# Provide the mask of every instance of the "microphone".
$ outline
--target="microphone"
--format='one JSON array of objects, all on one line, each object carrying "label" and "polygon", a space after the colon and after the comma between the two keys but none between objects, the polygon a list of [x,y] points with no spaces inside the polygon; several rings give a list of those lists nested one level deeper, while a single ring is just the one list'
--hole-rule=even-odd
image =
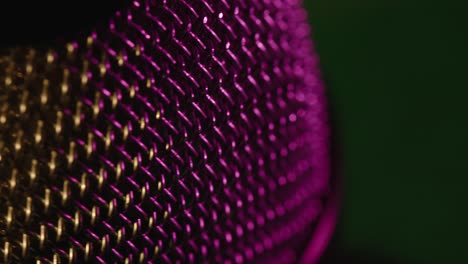
[{"label": "microphone", "polygon": [[[66,7],[67,12],[41,7],[49,13],[29,12],[31,22],[21,28],[23,38],[9,38],[0,49],[0,260],[4,263],[298,263],[316,263],[333,230],[336,214],[333,181],[330,176],[329,129],[325,90],[305,11],[299,0],[196,0],[135,0],[99,9],[88,1]],[[52,24],[41,19],[45,13],[56,19]],[[13,24],[2,23],[2,27],[14,33]],[[86,11],[92,9],[95,15],[86,16]]]}]

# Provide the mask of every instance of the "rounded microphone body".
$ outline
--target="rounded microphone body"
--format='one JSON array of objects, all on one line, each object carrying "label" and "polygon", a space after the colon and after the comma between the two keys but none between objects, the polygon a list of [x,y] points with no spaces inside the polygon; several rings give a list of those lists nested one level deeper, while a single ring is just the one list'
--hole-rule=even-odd
[{"label": "rounded microphone body", "polygon": [[274,263],[315,262],[326,244],[334,222],[334,212],[329,161],[329,131],[325,93],[305,11],[298,0],[195,0],[162,1],[158,0],[136,0],[116,11],[107,21],[64,41],[58,40],[48,45],[24,45],[2,49],[0,57],[0,263]]}]

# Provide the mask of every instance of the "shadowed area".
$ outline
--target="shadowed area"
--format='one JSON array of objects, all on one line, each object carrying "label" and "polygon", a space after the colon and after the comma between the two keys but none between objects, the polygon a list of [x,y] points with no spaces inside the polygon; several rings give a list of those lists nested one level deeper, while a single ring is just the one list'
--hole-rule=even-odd
[{"label": "shadowed area", "polygon": [[1,31],[0,43],[1,47],[12,47],[20,45],[38,45],[45,44],[57,39],[67,39],[81,32],[85,32],[92,27],[107,21],[114,12],[123,6],[131,4],[131,1],[125,0],[121,1],[103,0],[97,1],[83,0],[81,1],[3,1],[0,4],[0,33]]}]

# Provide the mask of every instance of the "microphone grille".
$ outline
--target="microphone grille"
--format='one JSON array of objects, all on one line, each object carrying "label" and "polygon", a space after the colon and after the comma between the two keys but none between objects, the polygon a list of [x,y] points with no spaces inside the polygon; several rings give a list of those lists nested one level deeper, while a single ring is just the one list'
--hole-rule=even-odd
[{"label": "microphone grille", "polygon": [[0,261],[7,263],[178,263],[291,263],[299,259],[321,216],[330,186],[328,155],[329,135],[324,90],[305,12],[299,0],[221,0],[179,1],[137,0],[115,13],[107,24],[100,25],[68,42],[57,42],[49,47],[19,47],[1,50],[0,62]]}]

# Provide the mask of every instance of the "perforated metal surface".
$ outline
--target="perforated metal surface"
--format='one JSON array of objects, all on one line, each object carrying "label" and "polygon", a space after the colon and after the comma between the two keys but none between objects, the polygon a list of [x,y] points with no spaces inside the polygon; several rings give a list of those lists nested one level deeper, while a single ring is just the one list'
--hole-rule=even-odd
[{"label": "perforated metal surface", "polygon": [[49,49],[25,47],[1,51],[0,63],[0,262],[23,263],[149,263],[244,263],[291,263],[297,260],[321,214],[329,186],[328,143],[324,93],[304,11],[297,0],[269,0],[171,1],[137,0],[127,9],[117,13],[105,27],[100,27],[70,43],[59,43]]}]

